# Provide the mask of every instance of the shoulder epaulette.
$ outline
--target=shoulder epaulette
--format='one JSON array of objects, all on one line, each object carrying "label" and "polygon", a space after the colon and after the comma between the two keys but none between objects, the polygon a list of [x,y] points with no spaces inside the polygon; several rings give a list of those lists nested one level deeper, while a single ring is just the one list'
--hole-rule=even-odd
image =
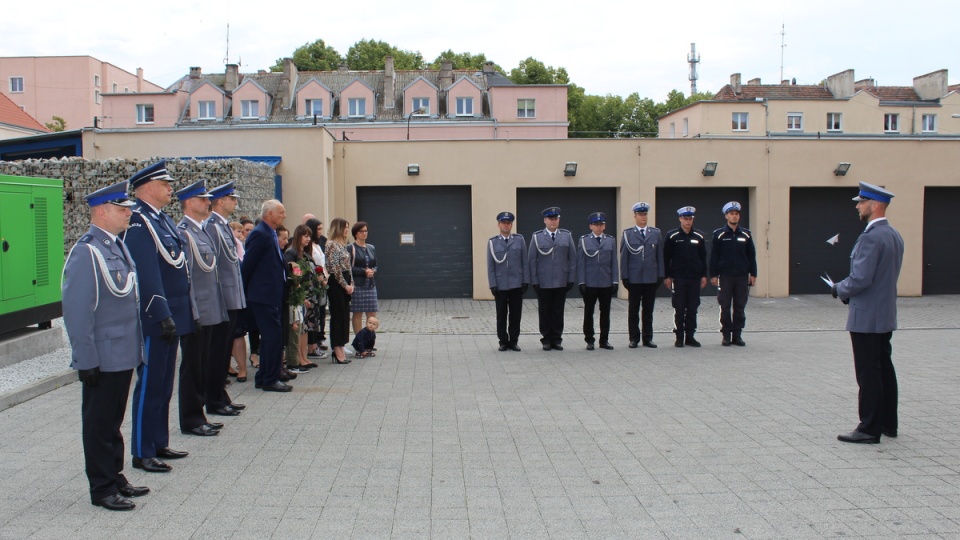
[{"label": "shoulder epaulette", "polygon": [[570,233],[570,231],[559,227],[557,232],[561,232]]},{"label": "shoulder epaulette", "polygon": [[78,243],[88,243],[95,237],[90,233],[86,233],[78,239]]}]

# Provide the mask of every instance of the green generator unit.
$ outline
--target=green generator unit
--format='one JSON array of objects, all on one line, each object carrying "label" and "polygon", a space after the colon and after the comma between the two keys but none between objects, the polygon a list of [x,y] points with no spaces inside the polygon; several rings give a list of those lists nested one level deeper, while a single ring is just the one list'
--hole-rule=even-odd
[{"label": "green generator unit", "polygon": [[42,328],[50,328],[51,320],[62,316],[61,291],[61,280],[64,258],[63,180],[55,179],[0,175],[0,334],[24,328],[35,324]]}]

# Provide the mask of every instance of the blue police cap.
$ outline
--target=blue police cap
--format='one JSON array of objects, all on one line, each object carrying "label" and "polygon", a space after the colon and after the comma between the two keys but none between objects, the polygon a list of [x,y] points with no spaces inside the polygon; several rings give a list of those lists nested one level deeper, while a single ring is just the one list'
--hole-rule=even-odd
[{"label": "blue police cap", "polygon": [[740,212],[741,206],[739,202],[735,201],[730,201],[723,206],[723,215],[731,211],[735,211]]},{"label": "blue police cap", "polygon": [[205,186],[205,180],[202,179],[176,192],[176,197],[181,201],[196,197],[205,198],[209,198],[212,196],[207,193]]},{"label": "blue police cap", "polygon": [[859,187],[860,191],[858,196],[853,198],[854,201],[874,200],[880,202],[889,203],[894,196],[894,194],[878,186],[865,182],[860,182]]},{"label": "blue police cap", "polygon": [[560,207],[548,207],[542,211],[543,217],[559,217],[561,212]]},{"label": "blue police cap", "polygon": [[650,208],[649,204],[645,202],[638,202],[633,206],[632,210],[634,213],[641,212],[645,213],[649,212]]},{"label": "blue police cap", "polygon": [[513,213],[506,211],[497,214],[497,221],[507,221],[512,222],[515,220],[515,216]]},{"label": "blue police cap", "polygon": [[605,223],[607,219],[605,213],[601,212],[596,212],[588,215],[588,224],[594,224],[603,222]]},{"label": "blue police cap", "polygon": [[93,207],[108,203],[120,206],[127,207],[134,206],[136,203],[130,200],[127,195],[128,182],[125,180],[93,192],[84,197],[89,206]]},{"label": "blue police cap", "polygon": [[236,197],[235,192],[235,183],[236,182],[232,181],[212,189],[207,192],[210,194],[212,201],[226,196],[232,196]]},{"label": "blue police cap", "polygon": [[168,174],[165,163],[165,160],[161,160],[141,170],[128,179],[130,186],[134,190],[147,183],[154,180],[160,180],[169,182],[175,180]]},{"label": "blue police cap", "polygon": [[695,207],[691,206],[686,206],[677,210],[678,216],[694,216],[696,211]]}]

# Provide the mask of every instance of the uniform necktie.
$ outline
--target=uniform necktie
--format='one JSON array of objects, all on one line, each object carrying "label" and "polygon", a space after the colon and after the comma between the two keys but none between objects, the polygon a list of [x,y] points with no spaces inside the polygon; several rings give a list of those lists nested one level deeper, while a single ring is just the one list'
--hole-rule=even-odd
[{"label": "uniform necktie", "polygon": [[551,239],[554,240],[555,240],[555,235],[556,233],[554,232],[549,233],[551,234]]},{"label": "uniform necktie", "polygon": [[641,228],[640,231],[641,241],[645,240],[645,228]]},{"label": "uniform necktie", "polygon": [[601,239],[603,239],[599,236],[595,236],[596,239],[599,246],[601,243]]}]

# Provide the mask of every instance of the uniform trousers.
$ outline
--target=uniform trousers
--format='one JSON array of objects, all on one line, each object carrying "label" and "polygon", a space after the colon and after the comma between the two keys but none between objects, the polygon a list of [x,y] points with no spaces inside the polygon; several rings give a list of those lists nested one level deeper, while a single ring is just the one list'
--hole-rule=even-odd
[{"label": "uniform trousers", "polygon": [[720,275],[719,280],[719,288],[717,299],[720,306],[720,316],[721,332],[725,335],[740,335],[745,325],[745,308],[749,295],[749,275],[737,276],[728,276]]},{"label": "uniform trousers", "polygon": [[638,343],[642,339],[644,343],[652,341],[653,335],[653,313],[658,283],[627,283],[628,296],[628,327],[629,341]]},{"label": "uniform trousers", "polygon": [[342,347],[349,343],[349,336],[351,316],[350,311],[350,296],[337,280],[331,279],[329,283],[328,294],[328,304],[330,311],[330,341],[331,347]]},{"label": "uniform trousers", "polygon": [[498,290],[495,294],[496,318],[496,324],[497,334],[500,345],[515,345],[519,339],[522,308],[522,289],[519,288],[504,290]]},{"label": "uniform trousers", "polygon": [[206,380],[209,369],[212,326],[201,326],[198,332],[182,336],[180,341],[181,351],[181,360],[179,372],[179,385],[178,389],[180,430],[189,430],[208,423],[203,411],[205,402]]},{"label": "uniform trousers", "polygon": [[542,336],[541,342],[545,345],[561,345],[564,325],[564,313],[566,294],[566,287],[552,288],[541,288],[538,292],[538,303],[539,329]]},{"label": "uniform trousers", "polygon": [[260,334],[259,350],[260,360],[260,366],[255,376],[255,386],[259,387],[272,385],[279,381],[283,348],[283,336],[280,313],[281,307],[280,302],[273,304],[268,304],[253,302],[248,302],[248,309],[252,314]]},{"label": "uniform trousers", "polygon": [[701,302],[700,295],[701,278],[675,278],[673,285],[672,304],[675,311],[675,333],[681,338],[684,334],[692,336],[697,328],[697,311]]},{"label": "uniform trousers", "polygon": [[853,350],[856,378],[859,388],[858,401],[860,423],[856,430],[870,435],[879,436],[883,430],[896,431],[898,426],[898,387],[896,374],[892,361],[892,332],[880,333],[866,333],[850,332]]},{"label": "uniform trousers", "polygon": [[[228,321],[212,326],[210,350],[210,359],[207,365],[207,375],[205,379],[205,402],[207,413],[230,405],[232,401],[225,389],[232,353],[232,348],[237,327],[242,310],[228,310]],[[237,363],[244,363],[246,359],[237,358]]]},{"label": "uniform trousers", "polygon": [[595,340],[595,335],[593,318],[596,304],[599,302],[600,312],[600,344],[608,343],[609,339],[610,319],[611,304],[613,292],[612,287],[586,287],[586,291],[583,296],[584,308],[583,331],[586,343],[593,344]]},{"label": "uniform trousers", "polygon": [[122,473],[124,462],[124,442],[121,432],[133,371],[133,369],[116,372],[101,372],[98,386],[93,388],[86,384],[82,384],[81,396],[82,440],[84,449],[85,467],[90,487],[91,500],[95,501],[118,493],[118,488],[130,484]]},{"label": "uniform trousers", "polygon": [[144,336],[144,354],[148,361],[137,368],[138,377],[134,389],[132,403],[132,431],[131,452],[134,457],[143,458],[151,458],[156,457],[158,449],[169,447],[169,404],[172,396],[174,381],[176,374],[176,358],[180,337],[168,341],[156,336]]}]

